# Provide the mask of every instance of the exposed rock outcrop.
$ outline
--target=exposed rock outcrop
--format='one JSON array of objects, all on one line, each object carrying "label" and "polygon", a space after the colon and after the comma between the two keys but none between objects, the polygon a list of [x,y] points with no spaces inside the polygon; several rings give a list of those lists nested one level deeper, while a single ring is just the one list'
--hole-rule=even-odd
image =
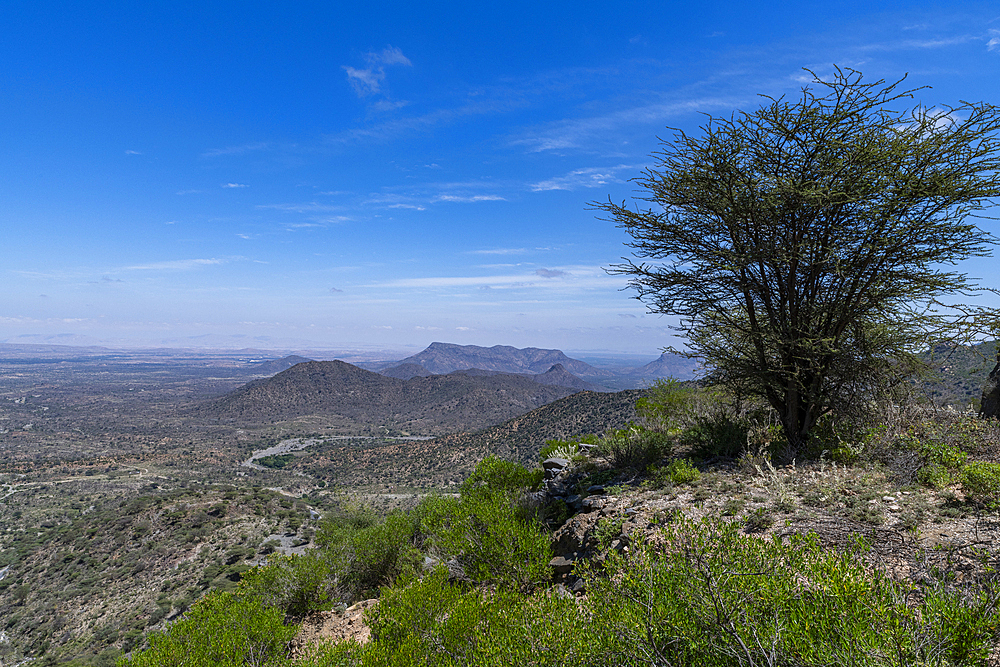
[{"label": "exposed rock outcrop", "polygon": [[989,375],[988,379],[983,391],[979,416],[983,418],[995,418],[1000,419],[1000,353],[998,353],[998,358],[997,363]]}]

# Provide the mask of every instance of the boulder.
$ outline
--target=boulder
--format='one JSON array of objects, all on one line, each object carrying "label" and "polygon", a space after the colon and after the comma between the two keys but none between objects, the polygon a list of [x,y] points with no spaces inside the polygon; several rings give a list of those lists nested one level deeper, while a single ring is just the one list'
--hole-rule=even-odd
[{"label": "boulder", "polygon": [[983,418],[991,418],[1000,419],[1000,354],[998,354],[998,362],[989,375],[988,379],[983,391],[979,416]]},{"label": "boulder", "polygon": [[550,567],[552,567],[554,574],[559,575],[567,574],[572,571],[575,562],[571,559],[568,559],[562,556],[555,556],[550,562]]},{"label": "boulder", "polygon": [[566,459],[553,457],[545,460],[542,464],[547,479],[552,479],[570,465],[570,461]]}]

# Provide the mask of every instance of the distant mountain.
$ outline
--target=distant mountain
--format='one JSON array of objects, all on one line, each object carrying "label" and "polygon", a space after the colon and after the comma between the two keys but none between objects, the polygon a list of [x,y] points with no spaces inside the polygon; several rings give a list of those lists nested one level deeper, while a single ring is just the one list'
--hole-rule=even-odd
[{"label": "distant mountain", "polygon": [[444,374],[471,368],[508,373],[520,373],[541,374],[549,370],[553,365],[560,364],[571,373],[580,376],[602,376],[603,372],[584,362],[572,359],[559,350],[532,348],[521,349],[510,346],[500,346],[486,347],[435,342],[421,352],[399,362],[418,364],[435,374]]},{"label": "distant mountain", "polygon": [[192,416],[224,422],[256,424],[287,420],[305,416],[318,416],[345,427],[383,427],[421,433],[441,433],[485,428],[574,393],[574,389],[553,385],[544,385],[525,377],[503,374],[482,377],[465,374],[435,375],[404,380],[374,373],[340,361],[320,362],[313,361],[298,364],[272,377],[251,382],[220,398],[209,401],[192,409]]},{"label": "distant mountain", "polygon": [[413,377],[426,377],[434,374],[419,364],[411,363],[404,363],[378,372],[382,375],[400,379],[407,380]]},{"label": "distant mountain", "polygon": [[308,362],[313,360],[297,355],[290,355],[280,359],[263,362],[253,363],[250,368],[254,374],[271,375],[281,372],[298,364]]},{"label": "distant mountain", "polygon": [[692,379],[699,365],[698,360],[687,358],[673,353],[663,352],[659,358],[629,373],[637,377],[650,379],[672,377],[683,380]]}]

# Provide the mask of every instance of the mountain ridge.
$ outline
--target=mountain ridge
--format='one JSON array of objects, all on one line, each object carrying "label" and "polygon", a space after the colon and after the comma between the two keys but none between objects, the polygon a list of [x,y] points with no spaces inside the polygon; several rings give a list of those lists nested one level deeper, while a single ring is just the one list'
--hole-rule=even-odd
[{"label": "mountain ridge", "polygon": [[336,420],[344,426],[365,427],[375,426],[430,434],[486,428],[576,392],[573,388],[539,383],[522,376],[507,374],[476,375],[459,373],[402,379],[382,375],[337,360],[300,363],[271,377],[252,381],[222,396],[193,407],[190,415],[223,423],[259,424],[315,416]]}]

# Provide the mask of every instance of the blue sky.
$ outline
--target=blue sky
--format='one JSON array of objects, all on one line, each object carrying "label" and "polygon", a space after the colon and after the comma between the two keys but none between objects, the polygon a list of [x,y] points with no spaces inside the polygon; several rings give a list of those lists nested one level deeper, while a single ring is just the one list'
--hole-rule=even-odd
[{"label": "blue sky", "polygon": [[[3,245],[0,342],[58,340],[183,344],[195,341],[315,342],[333,347],[422,348],[432,341],[654,354],[673,340],[667,319],[651,314],[602,269],[625,255],[625,234],[587,209],[588,200],[626,199],[668,125],[695,132],[706,114],[725,115],[759,106],[758,94],[794,94],[803,84],[803,66],[827,75],[834,64],[859,69],[868,79],[909,77],[924,105],[1000,100],[1000,5],[974,2],[608,3],[147,3],[64,3],[7,1],[0,17],[0,227]],[[996,287],[1000,281],[990,259],[967,269]]]}]

